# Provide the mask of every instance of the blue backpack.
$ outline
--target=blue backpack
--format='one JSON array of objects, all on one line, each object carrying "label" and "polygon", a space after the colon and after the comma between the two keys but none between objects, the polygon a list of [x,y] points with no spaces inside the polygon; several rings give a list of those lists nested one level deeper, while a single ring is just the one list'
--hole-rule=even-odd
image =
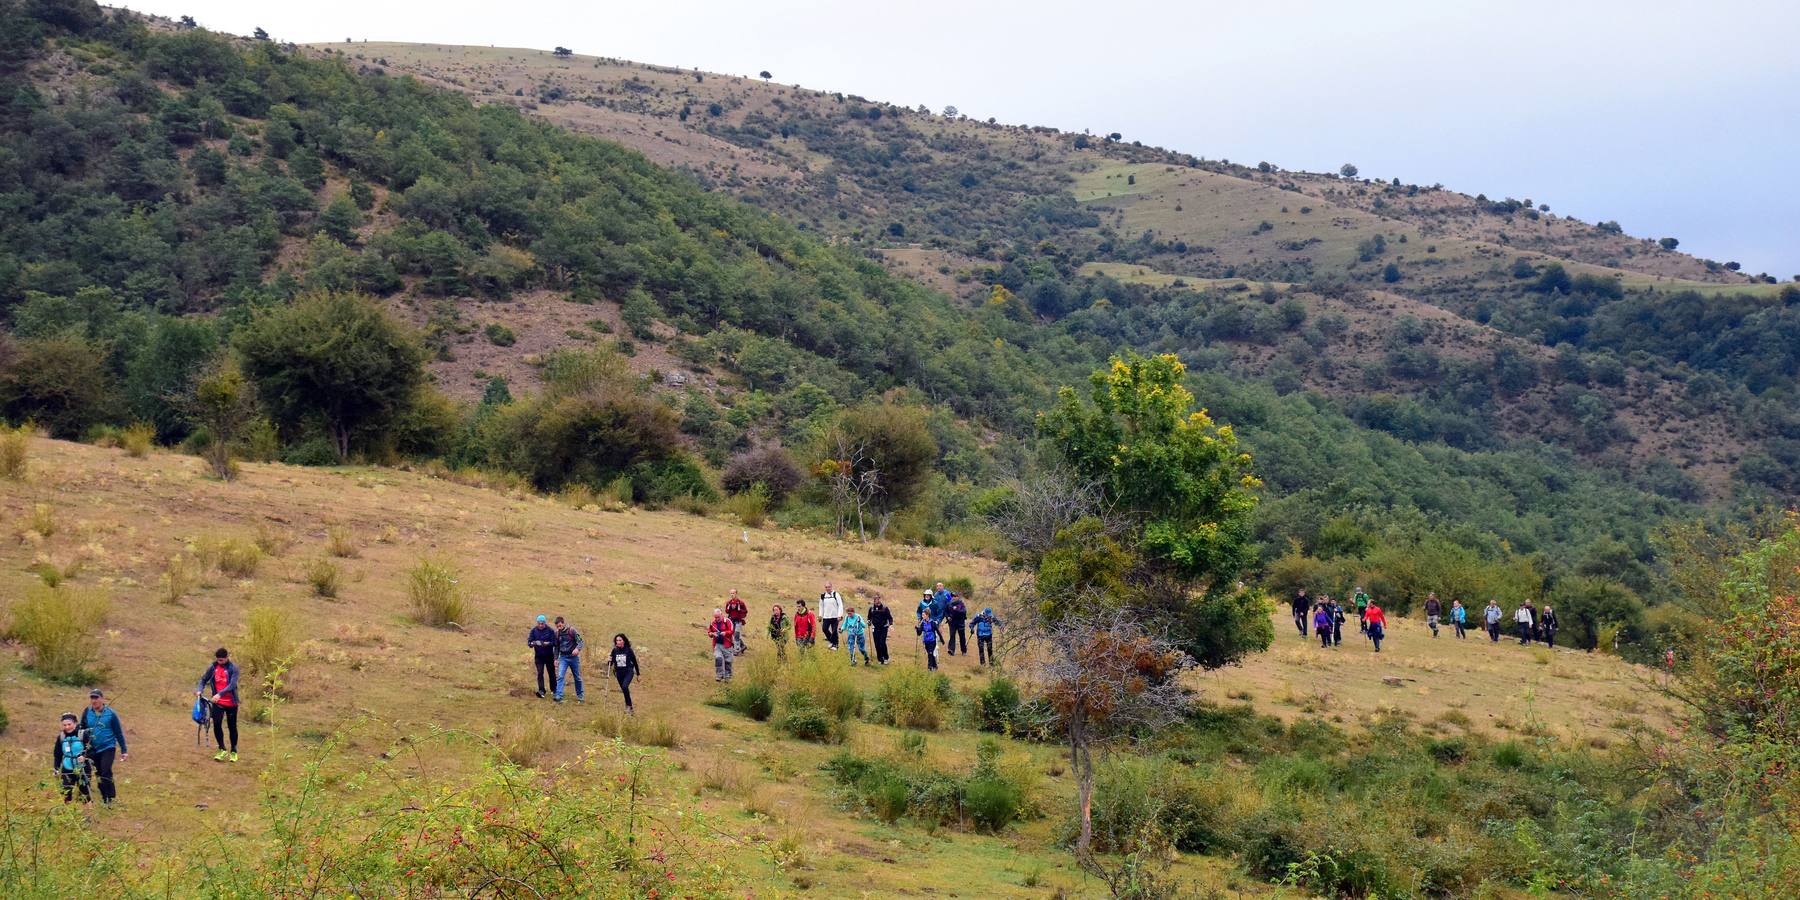
[{"label": "blue backpack", "polygon": [[86,744],[79,729],[73,734],[65,734],[60,737],[62,750],[62,766],[64,772],[74,772],[82,761],[82,757],[86,750]]}]

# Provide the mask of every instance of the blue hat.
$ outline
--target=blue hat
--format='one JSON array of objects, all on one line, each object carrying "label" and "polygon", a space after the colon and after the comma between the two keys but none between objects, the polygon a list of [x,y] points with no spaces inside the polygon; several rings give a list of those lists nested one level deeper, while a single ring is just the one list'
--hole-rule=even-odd
[{"label": "blue hat", "polygon": [[541,614],[536,617],[536,622],[542,624],[547,622],[547,617]]}]

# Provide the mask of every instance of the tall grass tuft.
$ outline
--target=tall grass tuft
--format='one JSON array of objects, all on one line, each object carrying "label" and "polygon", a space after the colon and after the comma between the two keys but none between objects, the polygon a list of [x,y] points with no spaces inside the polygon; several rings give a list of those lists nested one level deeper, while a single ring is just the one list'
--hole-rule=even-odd
[{"label": "tall grass tuft", "polygon": [[26,428],[14,428],[0,427],[0,479],[15,481],[22,481],[26,477],[29,465],[29,434]]},{"label": "tall grass tuft", "polygon": [[756,483],[747,490],[728,497],[721,502],[721,509],[736,518],[745,528],[759,528],[766,522],[770,498],[768,489],[762,483]]},{"label": "tall grass tuft", "polygon": [[360,554],[359,545],[352,530],[347,526],[332,526],[327,529],[327,549],[329,554],[334,557],[345,558],[357,558]]},{"label": "tall grass tuft", "polygon": [[199,573],[192,559],[185,554],[177,553],[170,557],[160,578],[161,599],[166,603],[177,604],[194,589],[199,578]]},{"label": "tall grass tuft", "polygon": [[314,560],[309,566],[305,576],[315,595],[322,598],[333,599],[338,597],[341,585],[341,573],[339,567],[328,558]]},{"label": "tall grass tuft", "polygon": [[294,543],[293,537],[285,530],[276,526],[266,523],[259,523],[253,541],[262,553],[271,557],[278,557],[284,554]]},{"label": "tall grass tuft", "polygon": [[436,627],[461,627],[472,611],[472,605],[457,570],[446,561],[421,558],[408,573],[408,591],[415,617],[420,623]]},{"label": "tall grass tuft", "polygon": [[148,455],[155,442],[156,430],[153,425],[140,422],[125,428],[119,435],[119,445],[130,458],[142,458]]},{"label": "tall grass tuft", "polygon": [[554,720],[538,716],[527,716],[508,723],[501,727],[495,738],[495,744],[501,757],[511,764],[524,767],[537,767],[563,739],[566,733],[562,726]]},{"label": "tall grass tuft", "polygon": [[805,740],[824,742],[841,742],[848,736],[848,720],[860,713],[864,698],[851,680],[847,660],[839,654],[821,653],[802,654],[788,672],[786,689],[781,698],[781,713],[777,724],[792,736]]},{"label": "tall grass tuft", "polygon": [[254,540],[231,535],[207,534],[196,539],[192,548],[195,557],[205,569],[215,569],[228,576],[244,579],[253,577],[260,566],[264,553]]},{"label": "tall grass tuft", "polygon": [[246,670],[260,674],[270,673],[278,665],[291,657],[297,644],[295,618],[287,607],[265,603],[251,607],[247,614],[247,634],[237,656]]},{"label": "tall grass tuft", "polygon": [[59,524],[54,509],[51,505],[43,503],[36,503],[27,518],[26,526],[28,531],[36,534],[41,538],[48,539],[58,531]]},{"label": "tall grass tuft", "polygon": [[604,490],[612,505],[622,508],[631,506],[635,500],[635,490],[631,478],[627,476],[620,476],[609,483]]},{"label": "tall grass tuft", "polygon": [[38,584],[27,587],[23,598],[12,605],[5,637],[23,643],[30,652],[29,668],[50,681],[76,685],[98,681],[98,632],[110,610],[110,599],[101,591],[64,584],[54,587]]}]

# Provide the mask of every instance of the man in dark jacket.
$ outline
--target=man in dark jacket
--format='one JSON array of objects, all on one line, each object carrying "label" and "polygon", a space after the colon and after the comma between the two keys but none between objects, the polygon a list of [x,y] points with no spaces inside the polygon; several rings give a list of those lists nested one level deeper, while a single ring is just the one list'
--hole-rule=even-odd
[{"label": "man in dark jacket", "polygon": [[585,644],[578,629],[567,623],[564,617],[558,615],[555,619],[556,643],[555,647],[559,664],[554,696],[555,702],[563,702],[566,684],[572,672],[576,702],[584,702],[584,688],[580,668],[580,656]]},{"label": "man in dark jacket", "polygon": [[887,665],[889,658],[887,640],[889,630],[893,622],[892,614],[877,594],[868,611],[867,619],[876,653],[877,661],[882,665]]},{"label": "man in dark jacket", "polygon": [[962,652],[966,657],[968,647],[967,643],[966,624],[968,616],[967,606],[961,596],[952,594],[947,609],[946,617],[948,626],[947,642],[949,655],[956,655],[959,644]]},{"label": "man in dark jacket", "polygon": [[1439,636],[1439,625],[1443,610],[1442,605],[1435,592],[1431,592],[1425,601],[1424,606],[1428,626],[1432,633],[1433,639]]},{"label": "man in dark jacket", "polygon": [[90,691],[90,707],[82,712],[81,726],[88,736],[87,746],[89,759],[94,763],[103,804],[110,805],[116,797],[116,787],[112,773],[115,755],[120,762],[128,760],[128,753],[121,721],[100,689]]},{"label": "man in dark jacket", "polygon": [[1307,635],[1308,627],[1308,617],[1311,607],[1311,603],[1304,588],[1300,588],[1290,602],[1290,607],[1294,623],[1299,633],[1303,638]]},{"label": "man in dark jacket", "polygon": [[[237,743],[238,739],[237,713],[239,706],[239,668],[229,660],[228,649],[221,647],[216,650],[213,663],[205,670],[197,683],[196,696],[206,696],[210,690],[211,715],[218,752],[214,757],[215,761],[238,761]],[[231,742],[229,752],[226,747],[225,733],[228,722]]]},{"label": "man in dark jacket", "polygon": [[534,661],[534,672],[537,684],[536,697],[544,698],[549,690],[553,690],[556,682],[556,655],[557,633],[548,623],[546,616],[538,615],[532,628],[528,633],[527,644],[532,648]]}]

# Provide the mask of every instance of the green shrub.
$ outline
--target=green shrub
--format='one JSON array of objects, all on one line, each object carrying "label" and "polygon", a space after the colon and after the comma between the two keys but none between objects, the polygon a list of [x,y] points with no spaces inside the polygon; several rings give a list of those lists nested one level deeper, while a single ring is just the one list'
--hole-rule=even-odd
[{"label": "green shrub", "polygon": [[877,722],[903,728],[936,731],[943,725],[943,707],[950,694],[950,683],[945,675],[910,665],[894,666],[882,675],[870,716]]},{"label": "green shrub", "polygon": [[1023,792],[1019,786],[1007,780],[996,777],[981,777],[970,780],[964,790],[964,805],[970,817],[980,829],[990,832],[998,832],[1020,818],[1025,799]]},{"label": "green shrub", "polygon": [[842,722],[861,714],[864,698],[852,679],[846,657],[840,654],[819,652],[803,654],[789,668],[787,675],[787,700],[791,706],[796,697],[802,698],[802,703],[817,709],[836,721]]},{"label": "green shrub", "polygon": [[1528,750],[1523,745],[1516,741],[1506,741],[1494,747],[1491,754],[1491,760],[1496,767],[1504,769],[1516,770],[1524,768],[1529,760]]},{"label": "green shrub", "polygon": [[974,713],[978,730],[1001,733],[1011,733],[1014,729],[1014,723],[1020,709],[1021,695],[1015,684],[1005,677],[995,677],[975,696]]},{"label": "green shrub", "polygon": [[816,705],[806,695],[790,692],[784,699],[784,708],[779,723],[781,729],[797,739],[819,742],[841,742],[845,736],[844,723]]},{"label": "green shrub", "polygon": [[724,705],[756,721],[767,721],[774,712],[777,683],[780,670],[771,657],[758,655],[741,666],[736,679],[727,687]]},{"label": "green shrub", "polygon": [[488,324],[484,330],[484,334],[493,345],[501,347],[510,347],[516,343],[516,334],[507,326],[498,322]]},{"label": "green shrub", "polygon": [[281,455],[281,461],[288,465],[312,467],[323,467],[339,465],[342,461],[338,457],[336,449],[329,439],[319,436],[314,436],[288,447]]},{"label": "green shrub", "polygon": [[746,528],[760,528],[766,520],[770,498],[768,490],[759,483],[742,492],[731,495],[724,499],[720,505],[723,510],[737,519]]},{"label": "green shrub", "polygon": [[905,581],[905,586],[914,591],[932,590],[938,582],[942,582],[947,589],[967,599],[973,592],[973,581],[966,576],[938,577],[912,576]]},{"label": "green shrub", "polygon": [[254,540],[225,535],[209,534],[198,538],[193,545],[193,553],[205,568],[213,568],[231,577],[246,579],[254,576],[263,558],[263,552]]},{"label": "green shrub", "polygon": [[448,562],[421,558],[408,573],[408,594],[415,617],[420,623],[436,627],[461,627],[472,611],[472,604],[462,583],[459,572]]},{"label": "green shrub", "polygon": [[98,632],[110,610],[110,599],[103,592],[62,584],[55,587],[35,583],[26,588],[23,598],[11,605],[6,637],[21,643],[29,650],[28,668],[50,681],[79,685],[100,680],[96,665],[99,642]]},{"label": "green shrub", "polygon": [[1448,764],[1460,762],[1468,756],[1468,742],[1463,736],[1432,740],[1427,746],[1427,752],[1438,762]]}]

